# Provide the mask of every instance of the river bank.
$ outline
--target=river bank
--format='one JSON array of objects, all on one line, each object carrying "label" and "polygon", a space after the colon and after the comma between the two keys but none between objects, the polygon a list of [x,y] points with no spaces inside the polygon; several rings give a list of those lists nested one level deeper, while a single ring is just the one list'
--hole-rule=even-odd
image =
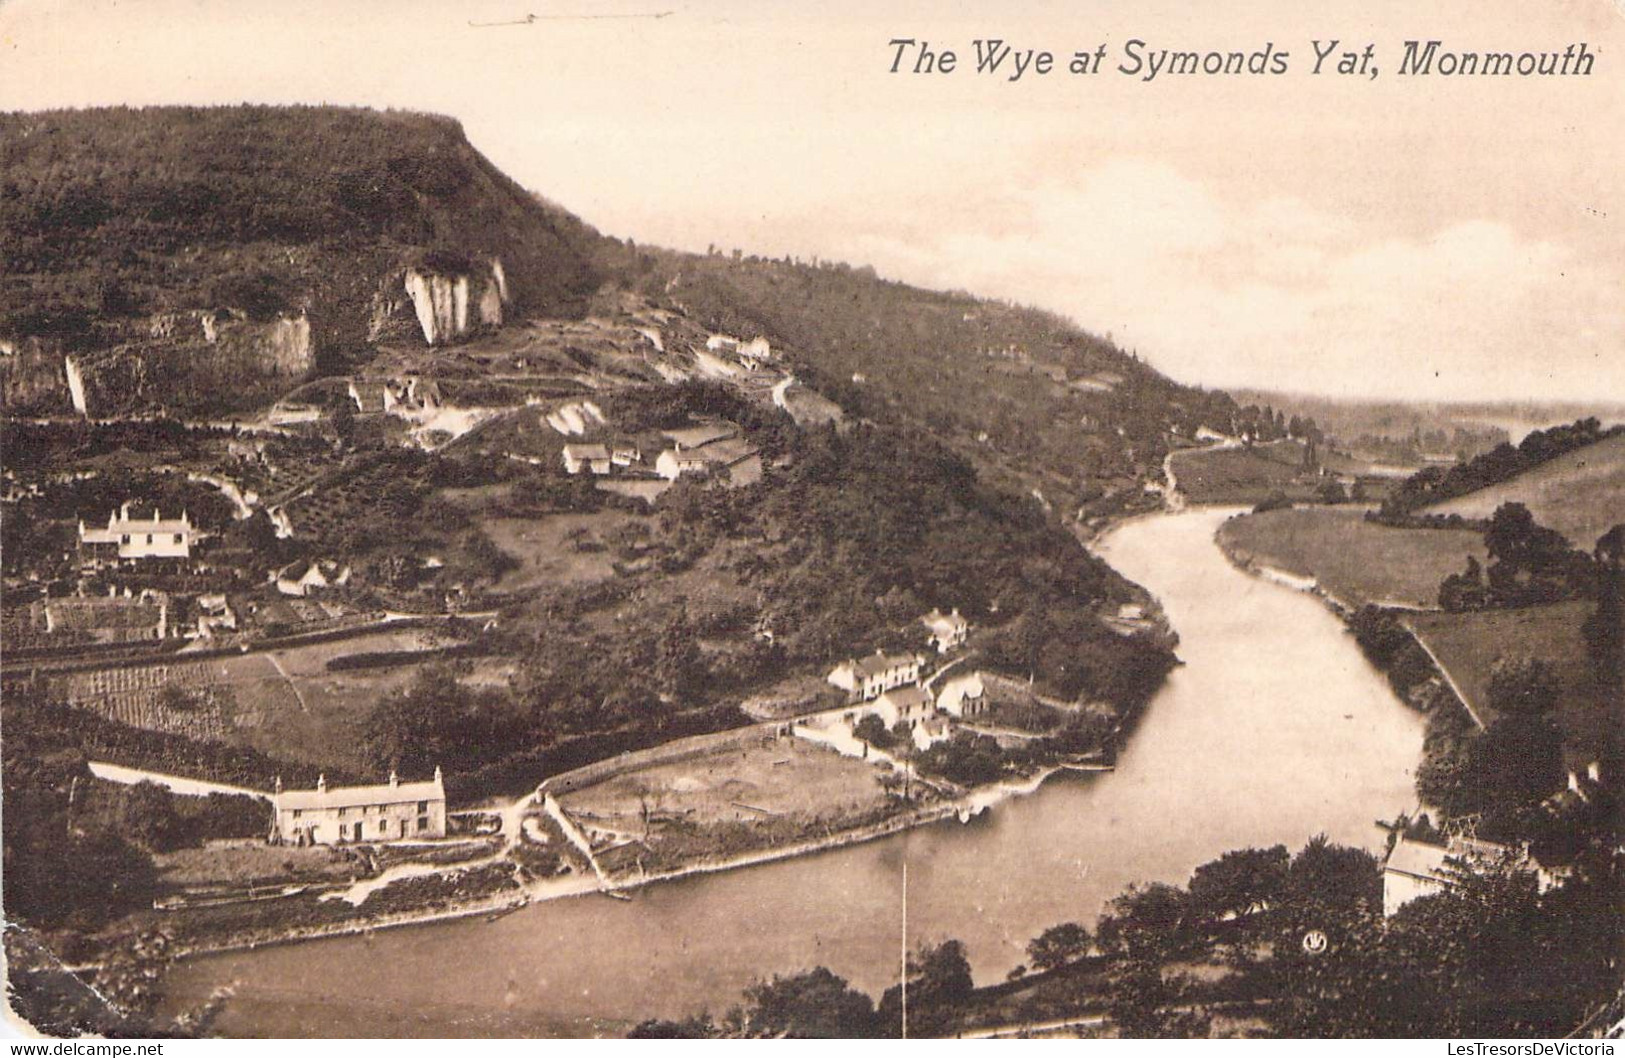
[{"label": "river bank", "polygon": [[[476,914],[421,930],[398,929],[186,959],[165,985],[177,1010],[231,985],[216,1028],[227,1036],[511,1035],[517,1032],[573,1036],[623,1031],[641,1019],[725,1011],[755,979],[823,965],[872,995],[895,983],[898,947],[961,939],[977,982],[998,982],[1027,959],[1026,942],[1059,921],[1091,925],[1103,904],[1131,883],[1185,883],[1194,867],[1236,847],[1298,846],[1322,831],[1331,841],[1379,850],[1385,835],[1371,824],[1414,805],[1412,774],[1422,741],[1421,719],[1400,703],[1322,602],[1248,576],[1231,566],[1212,544],[1223,511],[1198,510],[1137,520],[1097,545],[1114,567],[1155,594],[1181,636],[1182,666],[1171,672],[1108,774],[1051,774],[1030,795],[1007,797],[962,824],[921,825],[838,848],[641,886],[632,900],[550,898],[488,921]],[[366,1005],[345,1000],[359,992],[372,998]]]},{"label": "river bank", "polygon": [[[626,896],[648,887],[810,856],[870,842],[953,819],[966,823],[1010,799],[1035,794],[1049,778],[1061,772],[1099,770],[1099,765],[1055,765],[1026,777],[972,789],[957,797],[902,811],[882,821],[785,845],[754,850],[725,858],[699,860],[668,870],[643,874],[601,875],[589,870],[523,883],[508,891],[468,899],[453,905],[368,915],[364,901],[354,906],[354,914],[338,921],[274,927],[218,940],[183,943],[171,951],[176,961],[345,937],[371,935],[381,931],[508,914],[533,904],[598,894]],[[500,856],[475,864],[452,865],[437,873],[450,876],[503,861]],[[95,970],[99,965],[94,960],[71,967],[77,971]]]}]

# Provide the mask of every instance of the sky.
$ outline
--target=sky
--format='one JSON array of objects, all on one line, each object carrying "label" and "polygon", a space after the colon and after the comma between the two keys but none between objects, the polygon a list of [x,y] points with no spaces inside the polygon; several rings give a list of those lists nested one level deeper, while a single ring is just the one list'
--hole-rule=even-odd
[{"label": "sky", "polygon": [[[870,264],[887,277],[1036,304],[1063,313],[1185,382],[1391,399],[1625,399],[1625,0],[1447,0],[1422,6],[1409,0],[1251,0],[1223,5],[1154,0],[1024,4],[736,0],[475,0],[471,3],[152,0],[119,3],[0,0],[0,110],[160,103],[318,102],[427,110],[459,117],[474,145],[520,182],[613,235],[692,250],[723,249]],[[1584,40],[1596,58],[1590,77],[1399,77],[1404,41],[1438,39],[1446,51],[1558,51]],[[1132,38],[1145,50],[1287,51],[1287,73],[1261,76],[1127,76],[1116,71]],[[1060,70],[1017,80],[974,72],[976,39],[1055,52]],[[952,74],[893,73],[893,39],[910,37],[960,54]],[[1372,46],[1377,76],[1312,74],[1315,41],[1339,54]],[[1102,73],[1066,74],[1069,57],[1107,45]]]}]

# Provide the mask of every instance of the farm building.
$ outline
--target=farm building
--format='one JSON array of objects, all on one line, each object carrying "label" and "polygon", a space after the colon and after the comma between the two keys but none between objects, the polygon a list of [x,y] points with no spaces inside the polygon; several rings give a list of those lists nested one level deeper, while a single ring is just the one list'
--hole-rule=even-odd
[{"label": "farm building", "polygon": [[286,596],[305,597],[314,591],[348,584],[351,576],[350,568],[329,560],[309,561],[302,560],[294,563],[278,572],[275,583],[279,592]]},{"label": "farm building", "polygon": [[329,788],[322,776],[313,790],[283,791],[279,779],[273,799],[274,811],[273,842],[301,845],[399,841],[405,839],[443,838],[446,833],[446,804],[441,770],[437,767],[432,781],[402,783],[392,771],[387,784]]},{"label": "farm building", "polygon": [[118,511],[110,515],[106,528],[88,528],[82,520],[78,527],[80,548],[92,557],[125,559],[172,558],[188,558],[198,534],[184,509],[179,519],[165,519],[155,509],[150,519],[131,512],[132,504],[126,501]]},{"label": "farm building", "polygon": [[610,474],[613,465],[612,454],[609,448],[601,444],[565,444],[562,450],[562,457],[565,470],[568,474],[575,475],[588,471],[596,475]]},{"label": "farm building", "polygon": [[761,459],[756,449],[744,440],[730,437],[716,440],[694,447],[679,446],[663,451],[656,459],[655,472],[665,480],[675,480],[685,474],[707,474],[736,485],[750,484],[761,479]]}]

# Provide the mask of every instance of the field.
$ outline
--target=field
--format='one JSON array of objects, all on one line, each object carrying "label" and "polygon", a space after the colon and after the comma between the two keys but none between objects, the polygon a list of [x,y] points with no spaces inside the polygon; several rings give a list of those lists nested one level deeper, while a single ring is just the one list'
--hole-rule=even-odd
[{"label": "field", "polygon": [[1254,503],[1279,490],[1294,499],[1311,499],[1318,481],[1302,470],[1303,448],[1295,440],[1241,448],[1192,449],[1173,453],[1171,465],[1179,488],[1193,503]]},{"label": "field", "polygon": [[520,561],[520,567],[505,574],[494,588],[501,592],[519,592],[542,587],[593,583],[614,577],[615,550],[605,538],[616,529],[639,518],[607,509],[591,514],[556,515],[541,519],[499,518],[485,520],[482,524],[486,533],[498,547]]},{"label": "field", "polygon": [[[62,685],[69,701],[131,726],[250,746],[277,757],[321,765],[357,768],[360,727],[369,709],[382,697],[409,684],[420,666],[412,664],[329,673],[325,667],[328,659],[358,653],[422,649],[436,644],[432,634],[419,630],[386,631],[270,652],[188,661],[184,654],[168,664],[76,673],[63,678]],[[183,709],[159,701],[166,686],[183,690],[190,700]]]},{"label": "field", "polygon": [[654,767],[618,777],[564,796],[563,805],[585,825],[628,835],[645,833],[645,810],[657,830],[663,816],[699,826],[729,822],[757,822],[784,816],[812,816],[836,810],[857,812],[884,805],[888,797],[877,780],[878,767],[792,736],[687,761]]},{"label": "field", "polygon": [[1221,526],[1218,536],[1221,546],[1235,559],[1263,564],[1298,576],[1314,578],[1324,589],[1354,604],[1373,602],[1431,609],[1436,607],[1439,582],[1448,574],[1462,571],[1470,554],[1484,562],[1486,555],[1480,534],[1469,530],[1391,528],[1365,521],[1358,510],[1316,508],[1279,510],[1231,519]]},{"label": "field", "polygon": [[1459,514],[1467,518],[1487,518],[1504,502],[1520,502],[1530,509],[1539,523],[1563,534],[1573,546],[1589,551],[1599,537],[1615,524],[1625,523],[1625,434],[1596,443],[1548,462],[1507,481],[1425,509],[1425,513]]},{"label": "field", "polygon": [[1515,655],[1543,659],[1552,665],[1560,686],[1558,717],[1572,756],[1582,757],[1593,754],[1610,738],[1617,739],[1625,729],[1625,702],[1608,702],[1603,691],[1594,682],[1580,627],[1593,606],[1587,602],[1566,602],[1543,607],[1458,614],[1417,614],[1407,622],[1442,663],[1475,710],[1488,724],[1495,714],[1488,709],[1487,690],[1491,671],[1496,659]]}]

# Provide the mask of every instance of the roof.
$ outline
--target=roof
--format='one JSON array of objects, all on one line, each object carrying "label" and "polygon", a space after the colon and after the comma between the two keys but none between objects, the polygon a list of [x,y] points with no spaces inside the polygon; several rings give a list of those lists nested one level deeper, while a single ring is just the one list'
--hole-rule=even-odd
[{"label": "roof", "polygon": [[563,448],[566,457],[573,459],[610,459],[610,450],[602,444],[566,444]]},{"label": "roof", "polygon": [[294,809],[305,810],[399,803],[426,800],[444,800],[445,796],[442,782],[438,780],[426,781],[319,789],[284,791],[273,796],[277,810]]},{"label": "roof", "polygon": [[663,431],[663,435],[684,449],[699,447],[708,443],[734,437],[738,433],[737,428],[730,423],[708,423],[697,426],[674,430]]},{"label": "roof", "polygon": [[1460,860],[1470,862],[1494,861],[1509,851],[1506,847],[1492,842],[1453,837],[1448,847],[1415,840],[1406,840],[1401,838],[1391,851],[1384,865],[1384,870],[1437,881],[1443,884],[1452,884],[1454,879],[1446,864],[1446,860]]},{"label": "roof", "polygon": [[861,676],[870,676],[879,674],[899,667],[916,664],[916,657],[908,654],[888,655],[876,654],[855,660],[851,663],[855,673]]},{"label": "roof", "polygon": [[1393,848],[1383,869],[1422,878],[1432,878],[1442,881],[1446,880],[1443,869],[1445,861],[1450,855],[1449,851],[1444,847],[1421,842],[1400,840]]},{"label": "roof", "polygon": [[920,705],[934,704],[931,695],[921,687],[913,685],[886,691],[882,696],[897,706],[905,708]]},{"label": "roof", "polygon": [[920,618],[921,622],[934,630],[943,629],[961,629],[969,627],[966,621],[959,613],[944,614],[938,609],[934,609],[929,613],[924,615]]},{"label": "roof", "polygon": [[686,450],[681,455],[687,458],[701,458],[710,463],[729,465],[757,454],[757,448],[742,439],[729,438],[711,442],[699,447]]}]

